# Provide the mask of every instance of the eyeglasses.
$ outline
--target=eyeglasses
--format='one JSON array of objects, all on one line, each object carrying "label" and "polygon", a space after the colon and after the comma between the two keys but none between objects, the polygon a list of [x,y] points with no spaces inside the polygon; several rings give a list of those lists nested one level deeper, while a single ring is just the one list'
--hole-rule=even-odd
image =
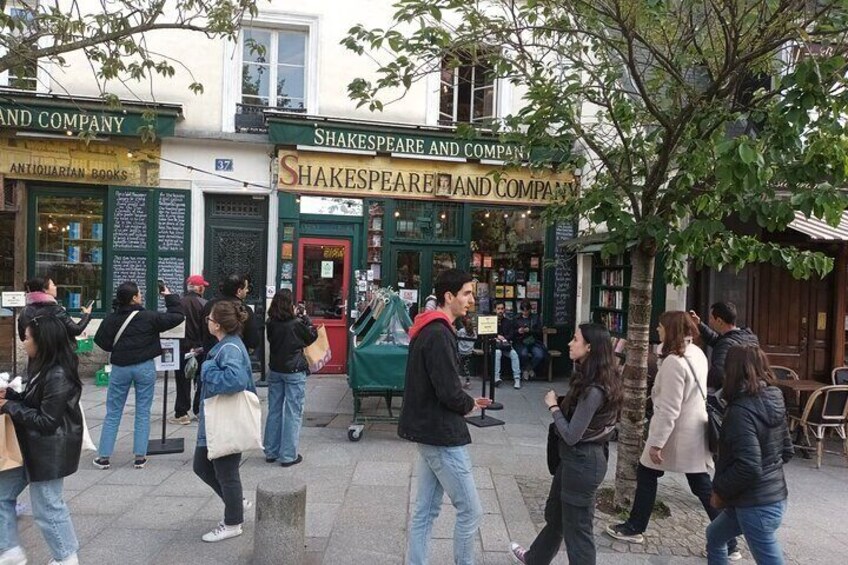
[{"label": "eyeglasses", "polygon": [[211,322],[215,323],[219,323],[210,316],[207,316],[205,319],[205,320],[207,323],[211,321]]}]

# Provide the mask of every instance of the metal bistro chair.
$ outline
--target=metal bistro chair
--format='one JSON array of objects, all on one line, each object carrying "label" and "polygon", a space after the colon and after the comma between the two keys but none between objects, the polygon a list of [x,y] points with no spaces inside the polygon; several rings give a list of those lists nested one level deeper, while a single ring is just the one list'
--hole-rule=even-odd
[{"label": "metal bistro chair", "polygon": [[848,460],[848,438],[845,433],[848,429],[848,385],[834,385],[820,388],[811,394],[800,417],[798,416],[790,415],[790,432],[801,426],[808,446],[796,445],[799,449],[811,450],[810,443],[810,431],[816,439],[816,468],[820,468],[822,459],[824,434],[827,429],[833,429],[841,439],[843,444],[843,453]]},{"label": "metal bistro chair", "polygon": [[795,371],[790,368],[783,366],[771,365],[771,369],[774,375],[777,380],[799,380],[799,375]]},{"label": "metal bistro chair", "polygon": [[848,385],[848,366],[842,366],[832,369],[832,379],[833,385]]}]

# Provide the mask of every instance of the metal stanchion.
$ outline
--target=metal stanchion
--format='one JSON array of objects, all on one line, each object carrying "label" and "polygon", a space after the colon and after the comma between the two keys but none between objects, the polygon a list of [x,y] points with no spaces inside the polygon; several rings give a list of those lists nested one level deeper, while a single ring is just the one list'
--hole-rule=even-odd
[{"label": "metal stanchion", "polygon": [[493,426],[504,425],[503,421],[492,417],[486,414],[486,410],[499,410],[503,409],[503,405],[494,401],[495,394],[494,375],[489,369],[489,358],[491,347],[491,336],[482,336],[483,354],[482,397],[486,397],[487,383],[489,390],[489,399],[493,402],[486,408],[482,408],[479,416],[470,416],[465,418],[468,423],[477,427],[489,427]]},{"label": "metal stanchion", "polygon": [[164,378],[163,406],[162,417],[162,432],[160,440],[149,440],[147,454],[151,455],[180,453],[184,452],[184,438],[166,438],[167,417],[168,409],[168,380],[170,371],[164,371]]}]

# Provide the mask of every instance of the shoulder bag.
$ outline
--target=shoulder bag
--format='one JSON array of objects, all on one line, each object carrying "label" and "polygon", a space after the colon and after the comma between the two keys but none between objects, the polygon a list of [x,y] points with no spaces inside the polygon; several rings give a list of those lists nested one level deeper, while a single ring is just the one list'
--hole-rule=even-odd
[{"label": "shoulder bag", "polygon": [[321,325],[317,330],[317,340],[308,346],[304,347],[303,352],[308,364],[310,372],[313,373],[320,371],[332,358],[332,354],[327,335],[325,326]]},{"label": "shoulder bag", "polygon": [[[134,317],[138,314],[139,310],[133,310],[127,317],[117,332],[112,344],[112,351],[122,336],[127,327]],[[107,364],[111,364],[111,356],[112,352],[110,352],[108,361],[107,359]]]},{"label": "shoulder bag", "polygon": [[723,416],[719,409],[709,402],[705,393],[701,388],[697,380],[694,369],[690,361],[684,356],[683,358],[686,362],[692,374],[695,385],[703,399],[705,404],[707,415],[707,433],[709,449],[712,454],[718,454],[718,448]]}]

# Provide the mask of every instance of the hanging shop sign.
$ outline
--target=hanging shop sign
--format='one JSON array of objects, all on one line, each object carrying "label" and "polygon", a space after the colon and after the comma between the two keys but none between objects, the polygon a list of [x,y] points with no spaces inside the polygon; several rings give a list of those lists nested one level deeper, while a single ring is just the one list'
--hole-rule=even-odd
[{"label": "hanging shop sign", "polygon": [[80,133],[111,136],[140,136],[141,127],[152,125],[158,137],[174,135],[177,114],[158,110],[148,121],[140,111],[108,110],[94,107],[88,108],[80,106],[68,107],[39,104],[35,100],[18,100],[0,101],[0,129],[7,128],[28,131],[38,131],[76,134]]},{"label": "hanging shop sign", "polygon": [[0,174],[10,178],[30,180],[70,181],[95,184],[119,184],[127,186],[159,186],[159,147],[155,145],[144,145],[143,149],[129,144],[117,145],[101,143],[86,143],[82,140],[72,139],[57,141],[0,137]]},{"label": "hanging shop sign", "polygon": [[398,159],[344,154],[288,151],[278,151],[278,190],[306,194],[378,198],[382,197],[432,200],[441,198],[460,201],[523,205],[541,205],[566,198],[573,189],[573,176],[567,173],[521,169],[502,170],[481,164]]}]

